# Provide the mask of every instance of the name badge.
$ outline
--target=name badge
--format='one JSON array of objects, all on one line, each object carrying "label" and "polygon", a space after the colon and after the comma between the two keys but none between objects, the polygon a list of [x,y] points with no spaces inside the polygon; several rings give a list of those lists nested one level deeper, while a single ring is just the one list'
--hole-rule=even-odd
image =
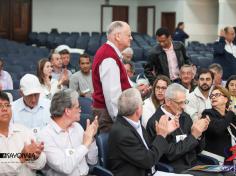
[{"label": "name badge", "polygon": [[69,148],[65,150],[67,156],[71,156],[75,153],[75,149],[71,148]]},{"label": "name badge", "polygon": [[179,143],[177,142],[182,141],[188,136],[185,134],[181,135],[177,135],[176,138],[176,143]]},{"label": "name badge", "polygon": [[33,134],[36,135],[39,133],[40,128],[35,127],[35,128],[32,129]]}]

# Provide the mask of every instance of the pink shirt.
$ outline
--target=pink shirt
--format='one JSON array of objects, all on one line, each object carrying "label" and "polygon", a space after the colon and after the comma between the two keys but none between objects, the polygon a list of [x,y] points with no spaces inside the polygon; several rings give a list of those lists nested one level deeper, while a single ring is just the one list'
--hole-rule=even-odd
[{"label": "pink shirt", "polygon": [[168,67],[169,69],[170,79],[173,80],[174,80],[179,78],[179,70],[177,58],[173,47],[173,45],[171,42],[171,47],[168,49],[163,48],[163,49],[165,52],[167,56]]}]

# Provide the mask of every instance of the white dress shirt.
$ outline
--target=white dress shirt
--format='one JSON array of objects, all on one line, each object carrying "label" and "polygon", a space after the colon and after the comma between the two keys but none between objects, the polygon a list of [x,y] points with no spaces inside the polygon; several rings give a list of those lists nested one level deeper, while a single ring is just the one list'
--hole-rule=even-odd
[{"label": "white dress shirt", "polygon": [[236,44],[235,46],[232,42],[230,43],[226,41],[225,48],[225,50],[229,53],[231,53],[236,59]]},{"label": "white dress shirt", "polygon": [[[102,88],[104,96],[107,109],[110,116],[113,120],[114,120],[118,113],[117,102],[118,104],[118,99],[122,92],[122,90],[120,80],[120,71],[119,67],[114,59],[110,58],[108,58],[103,60],[99,67],[99,71],[100,79],[102,83]],[[115,50],[121,61],[122,63],[122,55],[121,53],[115,45],[109,41],[107,41],[108,46],[109,45]]]},{"label": "white dress shirt", "polygon": [[40,129],[48,124],[51,119],[50,110],[49,112],[50,106],[50,101],[42,97],[40,97],[37,105],[32,109],[31,110],[28,106],[27,107],[23,101],[23,98],[21,98],[17,100],[12,103],[12,122],[15,123],[21,124],[31,129]]},{"label": "white dress shirt", "polygon": [[144,102],[143,109],[142,118],[141,120],[142,124],[146,130],[146,126],[148,122],[148,121],[156,111],[156,109],[154,105],[151,97],[147,98]]},{"label": "white dress shirt", "polygon": [[65,131],[58,126],[54,121],[52,121],[40,132],[39,139],[44,142],[45,146],[44,151],[46,155],[47,159],[47,163],[45,169],[44,167],[43,172],[48,176],[76,176],[87,175],[89,170],[87,162],[90,164],[96,164],[97,162],[98,152],[95,140],[88,148],[82,144],[84,131],[80,124],[76,122],[72,124],[68,131]]},{"label": "white dress shirt", "polygon": [[2,70],[0,72],[0,83],[2,87],[2,90],[12,90],[13,88],[13,83],[11,75],[6,71]]},{"label": "white dress shirt", "polygon": [[[10,124],[9,127],[9,132],[8,137],[4,136],[5,135],[0,134],[0,153],[14,153],[12,154],[20,153],[24,147],[24,143],[30,144],[31,139],[35,139],[34,136],[30,130],[23,126],[18,124]],[[36,175],[34,170],[39,170],[43,168],[46,162],[46,157],[44,153],[43,151],[40,156],[37,160],[33,161],[25,162],[23,165],[17,157],[5,158],[0,158],[0,175],[9,176],[17,175],[18,176],[29,176]]]},{"label": "white dress shirt", "polygon": [[132,126],[133,126],[140,136],[146,148],[149,149],[147,144],[143,136],[142,127],[140,121],[140,120],[137,122],[134,121],[126,117],[124,117],[127,122]]},{"label": "white dress shirt", "polygon": [[50,87],[51,85],[50,91],[47,86],[43,84],[41,84],[42,90],[42,94],[41,92],[42,97],[46,98],[50,100],[51,100],[54,94],[60,90],[62,89],[60,88],[58,88],[58,80],[57,80],[53,78],[52,78],[50,82]]},{"label": "white dress shirt", "polygon": [[[52,71],[51,75],[53,79],[55,79],[59,81],[59,80],[64,72],[64,69],[62,69],[61,72],[58,72]],[[69,79],[72,74],[70,70],[67,70],[68,74],[68,77]]]}]

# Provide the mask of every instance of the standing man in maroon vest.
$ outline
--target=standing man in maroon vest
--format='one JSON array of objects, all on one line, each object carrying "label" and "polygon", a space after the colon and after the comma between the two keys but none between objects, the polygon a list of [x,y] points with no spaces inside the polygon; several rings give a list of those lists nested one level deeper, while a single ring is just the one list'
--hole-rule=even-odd
[{"label": "standing man in maroon vest", "polygon": [[94,90],[93,99],[93,109],[94,115],[97,115],[99,120],[99,128],[100,132],[106,132],[110,131],[112,125],[117,115],[118,111],[117,105],[119,97],[123,91],[131,87],[129,83],[126,71],[122,62],[122,55],[121,53],[125,48],[130,47],[132,38],[130,26],[126,22],[118,21],[114,21],[109,25],[107,33],[107,37],[108,41],[99,48],[94,58],[94,61],[92,67],[92,78]]}]

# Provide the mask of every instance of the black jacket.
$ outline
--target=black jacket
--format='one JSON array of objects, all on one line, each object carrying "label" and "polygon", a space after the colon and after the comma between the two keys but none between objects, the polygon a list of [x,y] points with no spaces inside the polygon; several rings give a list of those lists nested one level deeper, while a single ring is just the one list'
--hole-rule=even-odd
[{"label": "black jacket", "polygon": [[186,32],[181,29],[177,28],[174,33],[173,36],[173,40],[176,41],[180,41],[184,43],[185,43],[185,39],[189,38],[189,36]]},{"label": "black jacket", "polygon": [[227,80],[231,75],[235,75],[236,73],[236,58],[230,53],[225,50],[225,46],[226,44],[225,39],[224,37],[220,37],[220,40],[214,43],[213,47],[214,49],[214,56],[213,63],[217,63],[221,65],[223,69],[223,80]]},{"label": "black jacket", "polygon": [[[161,161],[172,166],[177,173],[188,169],[192,167],[197,164],[199,164],[197,160],[197,154],[201,152],[201,151],[205,145],[205,141],[203,136],[201,140],[198,140],[191,134],[192,120],[189,115],[184,112],[180,115],[179,124],[180,122],[180,128],[168,135],[166,138],[169,144],[168,152],[165,154],[163,156],[160,160]],[[150,136],[154,137],[155,124],[155,120],[159,121],[160,117],[165,114],[164,113],[161,109],[162,108],[158,108],[157,110],[149,120],[146,128]],[[184,140],[177,143],[176,140],[176,136],[179,135],[183,135],[181,134],[186,134],[187,136]]]},{"label": "black jacket", "polygon": [[108,166],[109,168],[115,176],[145,176],[150,170],[159,160],[163,153],[167,152],[167,148],[168,142],[161,136],[156,136],[152,143],[150,143],[149,137],[145,129],[142,126],[143,135],[146,142],[149,148],[149,150],[146,148],[140,136],[137,132],[135,128],[128,123],[122,116],[118,116],[116,122],[114,123],[110,132],[108,143],[109,147],[108,152]]},{"label": "black jacket", "polygon": [[[152,85],[157,75],[161,74],[162,75],[167,75],[165,76],[169,77],[169,70],[168,65],[167,56],[165,52],[159,44],[157,45],[149,51],[148,61],[147,63],[144,67],[144,72],[146,76],[149,80]],[[182,42],[174,41],[173,40],[173,45],[176,55],[178,62],[179,70],[183,64],[191,64],[191,62],[189,58],[188,58],[186,54],[186,50]],[[152,74],[153,70],[155,73],[155,75]]]},{"label": "black jacket", "polygon": [[[218,111],[213,108],[211,109],[207,109],[203,111],[202,115],[204,116],[208,115],[211,121],[210,122],[208,128],[205,133],[206,145],[206,146],[205,150],[227,158],[231,153],[230,154],[229,149],[232,145],[231,141],[231,137],[227,129],[227,128],[232,122],[235,126],[236,124],[236,117],[234,113],[232,111],[226,112],[225,116],[222,116]],[[231,127],[232,134],[233,133],[236,137],[236,131],[235,129]]]}]

